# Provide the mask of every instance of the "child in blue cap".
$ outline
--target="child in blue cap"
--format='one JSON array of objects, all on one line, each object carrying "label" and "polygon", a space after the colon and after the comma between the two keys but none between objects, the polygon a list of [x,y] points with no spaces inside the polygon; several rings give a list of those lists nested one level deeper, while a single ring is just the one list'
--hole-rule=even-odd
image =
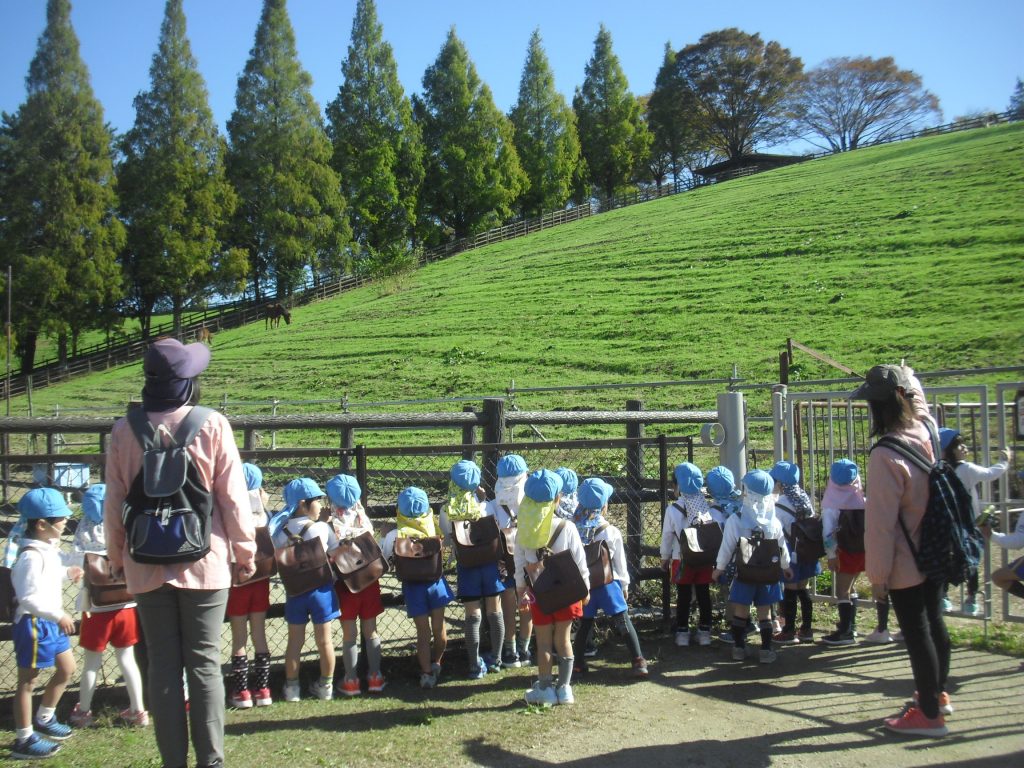
[{"label": "child in blue cap", "polygon": [[[301,701],[301,688],[299,679],[301,651],[305,641],[307,621],[312,620],[316,645],[319,653],[320,677],[310,685],[310,693],[316,698],[330,701],[333,697],[333,678],[336,661],[332,636],[332,623],[340,614],[337,597],[332,582],[298,595],[287,595],[285,605],[285,617],[288,624],[288,636],[285,657],[285,679],[283,694],[285,702]],[[303,477],[291,481],[284,486],[283,495],[286,507],[270,521],[270,532],[277,547],[286,546],[290,537],[298,537],[305,541],[318,538],[329,557],[339,544],[331,526],[319,520],[324,493],[314,479]]]},{"label": "child in blue cap", "polygon": [[[475,566],[467,566],[457,561],[457,596],[464,605],[465,615],[464,634],[469,668],[468,675],[470,679],[480,679],[490,671],[498,672],[501,667],[501,654],[505,632],[503,616],[499,608],[499,596],[504,590],[497,561]],[[479,494],[481,471],[474,461],[461,460],[450,468],[449,498],[440,513],[440,526],[446,541],[454,548],[453,525],[460,522],[477,520],[485,515],[485,505]],[[492,648],[490,656],[486,660],[480,655],[481,600],[486,608]]]},{"label": "child in blue cap", "polygon": [[[265,578],[245,582],[230,588],[226,611],[231,627],[232,647],[231,654],[232,674],[230,702],[236,708],[245,709],[254,706],[270,706],[273,702],[269,688],[270,656],[265,627],[266,614],[270,604],[270,580]],[[259,467],[251,463],[243,463],[242,468],[248,493],[254,529],[264,528],[268,525],[267,507],[269,499],[262,486],[263,474]],[[250,690],[247,645],[250,628],[254,647],[254,685]]]},{"label": "child in blue cap", "polygon": [[[950,428],[943,428],[939,430],[940,447],[945,461],[952,466],[971,498],[975,521],[981,515],[982,508],[977,489],[979,483],[996,481],[1008,470],[1012,452],[1007,448],[1000,449],[1000,461],[987,468],[967,460],[970,452],[960,432]],[[977,569],[973,569],[967,581],[967,598],[962,607],[962,612],[975,616],[984,616],[984,600],[978,602],[979,581]],[[947,596],[943,597],[943,610],[952,610],[952,605]]]},{"label": "child in blue cap", "polygon": [[[524,696],[528,704],[545,706],[574,704],[571,682],[574,660],[570,637],[572,623],[583,616],[582,603],[577,602],[552,614],[546,614],[539,609],[526,578],[526,565],[541,561],[547,552],[553,554],[569,550],[585,583],[590,579],[584,551],[576,526],[555,516],[563,481],[555,472],[539,469],[528,476],[524,487],[525,497],[519,509],[519,523],[515,547],[516,582],[521,595],[521,610],[530,610],[536,631],[538,680]],[[555,653],[557,654],[558,678],[554,681],[552,672]]]},{"label": "child in blue cap", "polygon": [[[79,690],[79,700],[69,716],[70,725],[75,728],[89,727],[95,723],[91,708],[98,676],[102,667],[104,651],[110,644],[124,680],[130,706],[120,712],[120,720],[128,725],[149,726],[149,716],[143,705],[142,678],[135,659],[134,648],[140,638],[138,620],[134,602],[99,606],[92,604],[87,588],[79,593],[77,607],[83,612],[79,634],[79,647],[83,650],[84,661]],[[81,503],[83,517],[76,528],[73,545],[76,555],[84,559],[87,554],[100,557],[106,557],[106,546],[103,528],[103,507],[106,489],[105,484],[93,484],[85,491]]]},{"label": "child in blue cap", "polygon": [[713,522],[721,525],[723,521],[701,492],[704,482],[702,471],[693,463],[683,462],[675,467],[673,475],[678,498],[667,507],[663,519],[660,551],[662,568],[670,570],[671,579],[677,586],[677,600],[675,640],[677,646],[689,646],[691,637],[690,618],[692,595],[696,594],[699,614],[696,638],[699,645],[710,646],[712,613],[710,590],[713,566],[694,567],[683,562],[680,540],[686,528]]},{"label": "child in blue cap", "polygon": [[[813,604],[807,589],[808,580],[821,573],[820,561],[801,562],[794,547],[790,547],[792,576],[786,579],[784,586],[783,606],[784,626],[774,637],[774,641],[781,644],[806,643],[813,642],[812,614]],[[794,522],[817,517],[812,502],[800,484],[800,470],[796,464],[786,461],[778,461],[768,473],[775,482],[776,514],[782,525],[788,541],[792,541],[792,526]],[[797,603],[799,599],[801,622],[800,628],[796,627]]]},{"label": "child in blue cap", "polygon": [[[454,595],[443,575],[432,583],[402,582],[402,590],[408,617],[413,619],[417,635],[417,657],[420,668],[420,687],[426,689],[434,688],[440,679],[443,656],[447,645],[447,638],[444,613],[447,605],[454,600]],[[396,517],[397,527],[386,535],[381,546],[385,559],[392,560],[395,543],[398,538],[426,538],[437,537],[439,532],[426,493],[418,487],[409,486],[398,495]]]},{"label": "child in blue cap", "polygon": [[[60,492],[50,488],[38,488],[29,491],[18,501],[19,519],[11,533],[4,557],[6,563],[11,563],[11,580],[18,603],[14,617],[13,638],[18,670],[14,706],[16,740],[10,754],[15,759],[38,759],[50,757],[60,749],[59,742],[72,736],[72,727],[55,719],[55,709],[76,668],[68,636],[74,632],[74,620],[63,609],[62,584],[64,577],[76,582],[82,577],[82,568],[70,564],[73,558],[60,550],[60,538],[71,512]],[[55,671],[44,688],[41,701],[34,718],[31,714],[32,697],[39,670],[54,667]]]},{"label": "child in blue cap", "polygon": [[[524,457],[516,454],[507,454],[499,459],[496,468],[495,496],[487,504],[485,513],[495,518],[509,546],[514,548],[518,511],[525,494],[524,488],[529,469]],[[519,597],[516,590],[515,574],[506,572],[505,562],[499,562],[499,572],[502,577],[504,589],[500,597],[505,631],[504,647],[502,651],[502,665],[513,669],[532,662],[529,646],[533,628],[532,620],[528,613],[520,613],[518,609]],[[519,631],[517,636],[516,627],[517,616],[519,623]]]},{"label": "child in blue cap", "polygon": [[[387,683],[381,673],[381,641],[377,629],[377,618],[383,611],[379,579],[357,593],[351,591],[343,580],[335,581],[335,590],[339,601],[343,639],[342,657],[344,668],[344,678],[336,687],[336,693],[351,697],[361,693],[357,670],[359,649],[357,627],[358,620],[366,649],[368,670],[367,686],[370,693],[381,693]],[[326,483],[326,490],[332,509],[331,524],[339,541],[344,541],[366,533],[373,533],[373,525],[361,503],[362,490],[356,478],[350,475],[338,474]]]},{"label": "child in blue cap", "polygon": [[[778,542],[780,563],[784,576],[791,576],[788,551],[782,526],[776,517],[772,492],[775,483],[769,474],[761,470],[753,470],[744,475],[742,482],[744,490],[742,512],[726,522],[713,578],[718,578],[736,554],[741,537],[751,538],[755,533],[765,539],[774,539]],[[746,628],[751,602],[756,606],[761,642],[759,662],[770,665],[777,658],[772,646],[773,630],[770,615],[771,606],[782,599],[782,581],[761,585],[745,582],[737,576],[733,582],[729,598],[733,606],[732,628],[734,640],[732,659],[741,662],[746,656]]]},{"label": "child in blue cap", "polygon": [[[583,614],[575,639],[575,658],[581,657],[587,644],[598,611],[602,611],[611,618],[615,630],[625,641],[630,651],[634,676],[643,678],[648,676],[647,663],[643,656],[637,635],[629,616],[627,603],[629,579],[622,535],[618,528],[606,520],[605,516],[613,490],[612,486],[600,478],[587,478],[578,488],[577,497],[578,505],[573,517],[573,521],[584,545],[604,541],[608,547],[613,579],[609,584],[591,589],[589,602],[583,607]],[[588,671],[586,661],[577,663],[576,669],[581,672]]]},{"label": "child in blue cap", "polygon": [[[705,476],[705,486],[711,498],[711,507],[719,516],[723,526],[728,519],[740,513],[742,508],[741,494],[735,485],[735,479],[731,470],[722,464],[710,469]],[[728,601],[729,590],[736,573],[735,561],[731,559],[725,570],[717,579],[718,603],[724,603],[724,621],[726,629],[719,636],[720,641],[730,644],[734,641],[732,630],[733,604]],[[749,618],[746,633],[751,634],[757,628]]]}]

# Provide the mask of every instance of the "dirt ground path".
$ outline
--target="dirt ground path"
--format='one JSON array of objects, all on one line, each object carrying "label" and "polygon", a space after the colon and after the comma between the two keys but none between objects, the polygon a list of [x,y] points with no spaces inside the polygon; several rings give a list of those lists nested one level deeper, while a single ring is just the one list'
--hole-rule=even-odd
[{"label": "dirt ground path", "polygon": [[621,673],[621,662],[593,675],[593,684],[584,679],[575,685],[577,702],[570,722],[563,722],[556,740],[549,738],[516,752],[485,741],[467,745],[465,757],[482,766],[601,766],[711,768],[775,766],[819,768],[931,766],[1024,767],[1024,666],[1019,659],[970,650],[954,650],[951,692],[956,713],[946,719],[951,735],[941,740],[913,739],[890,734],[879,726],[883,717],[893,714],[913,691],[909,663],[903,645],[864,646],[836,649],[810,645],[785,647],[774,665],[732,662],[727,647],[716,642],[711,648],[675,648],[667,639],[660,649],[649,681],[633,685],[603,686],[600,678]]}]

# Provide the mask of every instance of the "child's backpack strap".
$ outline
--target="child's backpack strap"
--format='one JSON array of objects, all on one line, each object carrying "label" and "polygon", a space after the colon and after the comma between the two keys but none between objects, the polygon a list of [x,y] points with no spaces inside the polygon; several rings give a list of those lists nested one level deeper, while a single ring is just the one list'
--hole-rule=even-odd
[{"label": "child's backpack strap", "polygon": [[509,523],[514,523],[517,521],[517,517],[516,513],[512,511],[509,505],[503,504],[498,505],[504,510],[509,519]]},{"label": "child's backpack strap", "polygon": [[554,541],[559,537],[567,521],[561,518],[557,518],[554,522],[553,529],[546,545],[543,547],[537,550],[537,556],[539,560],[551,553]]}]

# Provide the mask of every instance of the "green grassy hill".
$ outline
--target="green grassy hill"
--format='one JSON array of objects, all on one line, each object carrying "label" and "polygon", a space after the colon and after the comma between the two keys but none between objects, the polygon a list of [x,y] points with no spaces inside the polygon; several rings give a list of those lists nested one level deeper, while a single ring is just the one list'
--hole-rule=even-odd
[{"label": "green grassy hill", "polygon": [[[354,401],[501,393],[514,378],[517,387],[727,377],[734,366],[751,381],[776,381],[779,352],[790,336],[862,371],[877,362],[904,358],[920,370],[1024,363],[1024,123],[858,150],[628,208],[458,256],[401,277],[295,311],[292,325],[267,333],[260,324],[215,335],[213,363],[204,378],[204,400],[339,398],[344,392]],[[137,363],[36,392],[37,414],[53,406],[122,405],[142,384]],[[714,407],[707,392],[687,389],[535,395],[520,404],[527,409],[577,406],[620,407],[626,397],[641,394],[650,407]],[[832,373],[818,366],[804,365],[804,377]],[[27,412],[21,399],[13,412]]]}]

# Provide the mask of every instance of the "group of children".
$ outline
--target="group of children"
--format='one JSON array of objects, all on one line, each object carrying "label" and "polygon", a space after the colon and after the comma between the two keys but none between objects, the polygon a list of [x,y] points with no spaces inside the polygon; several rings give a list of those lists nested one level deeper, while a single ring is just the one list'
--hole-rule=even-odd
[{"label": "group of children", "polygon": [[[628,646],[635,676],[647,677],[647,665],[627,609],[629,581],[622,533],[605,517],[613,488],[599,477],[580,480],[570,468],[530,471],[523,457],[511,453],[499,459],[493,499],[486,498],[478,465],[463,459],[451,467],[448,497],[436,518],[424,490],[409,486],[398,495],[395,525],[380,543],[381,557],[393,561],[397,540],[435,538],[451,548],[456,527],[492,517],[501,537],[497,556],[485,562],[457,563],[455,593],[443,574],[432,580],[401,581],[406,613],[414,622],[421,688],[433,688],[440,681],[447,642],[444,608],[456,598],[463,603],[467,677],[476,680],[504,668],[532,664],[531,635],[536,634],[537,681],[524,696],[530,705],[573,704],[572,675],[588,671],[584,656],[597,614],[602,611]],[[662,565],[677,588],[675,643],[680,646],[712,644],[712,584],[728,590],[724,641],[731,642],[734,661],[747,658],[747,635],[760,632],[759,662],[776,660],[775,644],[814,642],[808,581],[822,572],[818,558],[800,558],[793,537],[818,515],[800,483],[799,467],[783,460],[770,469],[747,472],[738,489],[730,469],[719,465],[706,474],[689,462],[674,467],[676,498],[664,511],[660,552]],[[105,648],[111,646],[127,687],[129,705],[119,716],[127,725],[148,726],[133,648],[140,638],[133,602],[94,605],[83,588],[77,606],[83,615],[79,641],[85,657],[79,698],[66,725],[56,720],[53,710],[76,669],[69,640],[76,623],[63,609],[62,579],[81,580],[85,554],[104,555],[102,484],[86,490],[72,554],[62,552],[58,543],[71,512],[58,490],[34,488],[19,501],[20,518],[3,553],[18,600],[14,636],[19,671],[15,705],[16,742],[11,756],[30,759],[51,756],[74,727],[93,725],[92,700]],[[376,619],[384,611],[378,579],[354,593],[341,578],[287,598],[284,701],[300,700],[299,657],[312,620],[321,671],[308,690],[317,699],[360,695],[359,637],[366,652],[366,691],[377,694],[385,689]],[[283,487],[284,509],[270,516],[259,467],[243,466],[256,528],[264,528],[275,547],[317,538],[329,559],[345,542],[373,530],[355,478],[341,473],[326,483],[326,493],[311,477],[292,480]],[[863,527],[865,500],[856,463],[843,458],[831,466],[819,522],[827,565],[834,573],[839,616],[837,630],[820,638],[828,646],[855,643],[855,598],[851,588],[864,566]],[[271,584],[265,577],[232,587],[226,609],[231,625],[230,701],[236,709],[271,705],[270,658],[265,626]],[[585,547],[601,541],[611,576],[581,599],[547,614],[539,608],[529,574],[548,558],[566,551],[586,584],[592,583]],[[770,583],[750,582],[737,572],[737,551],[751,542],[771,541],[781,579]],[[1006,461],[987,471],[967,462],[958,432],[942,429],[942,447],[978,503],[973,485],[1005,471]],[[718,551],[694,565],[682,543],[688,528],[719,527]],[[889,605],[882,590],[876,600],[877,628],[864,640],[884,644],[896,639],[888,630]],[[31,712],[32,695],[39,669],[55,667],[34,717]],[[335,652],[331,629],[334,619],[341,619],[343,676],[335,682]],[[490,649],[482,651],[480,631],[486,614]],[[691,605],[696,601],[698,620],[691,631]],[[246,653],[250,635],[254,649],[252,666]],[[972,580],[968,600],[974,602],[978,584]],[[751,604],[756,608],[757,624],[750,619]]]}]

